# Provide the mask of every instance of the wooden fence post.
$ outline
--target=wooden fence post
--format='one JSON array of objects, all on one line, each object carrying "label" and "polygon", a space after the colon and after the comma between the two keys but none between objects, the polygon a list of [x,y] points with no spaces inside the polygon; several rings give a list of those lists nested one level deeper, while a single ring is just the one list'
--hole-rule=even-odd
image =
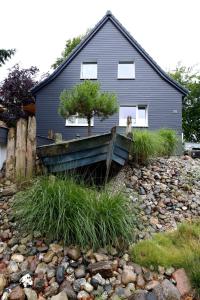
[{"label": "wooden fence post", "polygon": [[35,116],[30,116],[28,119],[27,138],[27,148],[26,157],[27,161],[26,170],[26,176],[28,177],[32,177],[33,173],[34,173],[36,157],[36,121]]},{"label": "wooden fence post", "polygon": [[6,170],[5,174],[7,178],[9,178],[13,179],[15,175],[15,141],[16,133],[15,128],[10,128],[8,132],[7,145],[7,149],[6,166]]},{"label": "wooden fence post", "polygon": [[22,118],[17,121],[16,136],[16,154],[15,152],[16,160],[16,179],[25,178],[26,162],[26,149],[27,125],[27,121],[24,119]]}]

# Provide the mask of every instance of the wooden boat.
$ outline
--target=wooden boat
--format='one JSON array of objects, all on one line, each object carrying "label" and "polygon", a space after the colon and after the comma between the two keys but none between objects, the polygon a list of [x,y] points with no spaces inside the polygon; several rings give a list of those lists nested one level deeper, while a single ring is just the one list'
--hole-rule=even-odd
[{"label": "wooden boat", "polygon": [[111,133],[108,133],[99,135],[95,135],[88,137],[75,139],[47,145],[37,147],[37,153],[38,157],[42,160],[43,165],[47,168],[48,172],[53,173],[62,172],[73,169],[81,167],[86,166],[100,162],[105,161],[107,168],[106,177],[108,177],[110,166],[112,161],[114,161],[120,165],[123,166],[128,159],[131,142],[131,139],[121,134],[116,133],[116,129],[113,129]]}]

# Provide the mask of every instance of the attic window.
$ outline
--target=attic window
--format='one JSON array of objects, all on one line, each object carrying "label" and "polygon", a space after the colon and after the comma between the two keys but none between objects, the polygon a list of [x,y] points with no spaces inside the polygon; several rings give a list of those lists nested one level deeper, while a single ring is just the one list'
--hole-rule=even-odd
[{"label": "attic window", "polygon": [[135,63],[133,61],[127,62],[129,61],[122,61],[118,63],[118,79],[135,79]]},{"label": "attic window", "polygon": [[81,65],[81,70],[80,79],[97,79],[97,63],[95,62],[83,62]]}]

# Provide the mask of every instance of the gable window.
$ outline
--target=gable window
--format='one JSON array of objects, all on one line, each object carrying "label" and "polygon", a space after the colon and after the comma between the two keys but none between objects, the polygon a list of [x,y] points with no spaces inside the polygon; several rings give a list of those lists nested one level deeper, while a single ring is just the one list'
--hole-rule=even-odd
[{"label": "gable window", "polygon": [[81,65],[81,70],[80,79],[97,79],[97,63],[95,62],[83,62]]},{"label": "gable window", "polygon": [[139,105],[135,106],[121,106],[119,110],[119,126],[127,126],[127,117],[130,116],[131,116],[132,120],[132,126],[139,127],[147,127],[148,125],[148,121],[147,106],[142,105]]},{"label": "gable window", "polygon": [[122,61],[118,63],[118,79],[135,79],[135,63],[130,61],[131,62],[126,61]]},{"label": "gable window", "polygon": [[[70,117],[71,118],[66,119],[66,124],[64,125],[69,126],[88,126],[87,118],[79,117],[79,115],[77,114]],[[91,126],[94,126],[94,118],[92,118],[91,121]]]}]

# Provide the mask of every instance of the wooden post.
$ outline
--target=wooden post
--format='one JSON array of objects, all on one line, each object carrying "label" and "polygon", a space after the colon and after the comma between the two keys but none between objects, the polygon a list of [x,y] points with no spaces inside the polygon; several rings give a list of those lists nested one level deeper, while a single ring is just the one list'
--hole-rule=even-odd
[{"label": "wooden post", "polygon": [[36,155],[36,121],[35,116],[30,116],[28,119],[27,137],[26,158],[27,162],[26,167],[26,177],[32,177],[33,174],[35,169]]},{"label": "wooden post", "polygon": [[5,176],[8,178],[13,179],[15,175],[15,141],[16,133],[15,128],[10,128],[8,132],[7,145],[7,150],[6,165],[6,169]]},{"label": "wooden post", "polygon": [[22,118],[17,121],[16,138],[16,150],[15,154],[16,158],[16,178],[18,179],[25,178],[26,172],[26,148],[27,130],[27,121],[24,119]]},{"label": "wooden post", "polygon": [[133,117],[129,116],[127,118],[127,123],[126,132],[125,133],[127,137],[131,136],[132,130],[132,118]]},{"label": "wooden post", "polygon": [[111,137],[110,144],[109,144],[107,157],[106,164],[106,171],[105,180],[105,184],[107,183],[110,171],[110,169],[112,161],[112,157],[113,153],[114,145],[116,138],[116,127],[113,127],[111,130]]}]

